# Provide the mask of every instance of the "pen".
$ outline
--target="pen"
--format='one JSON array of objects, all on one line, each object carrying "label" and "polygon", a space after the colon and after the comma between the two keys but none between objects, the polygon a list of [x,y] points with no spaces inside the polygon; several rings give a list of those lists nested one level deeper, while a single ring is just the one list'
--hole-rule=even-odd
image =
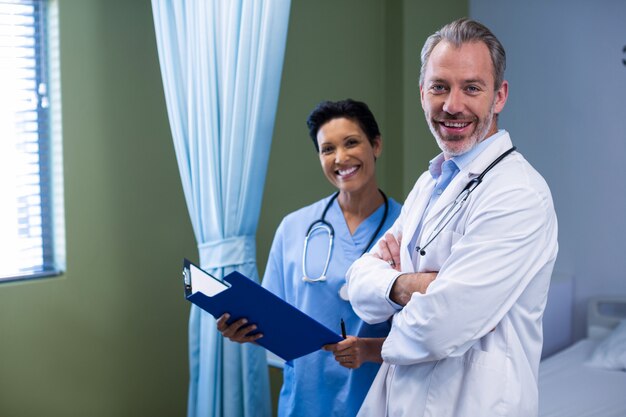
[{"label": "pen", "polygon": [[347,336],[346,333],[345,324],[343,318],[341,318],[341,328],[342,336],[345,340]]}]

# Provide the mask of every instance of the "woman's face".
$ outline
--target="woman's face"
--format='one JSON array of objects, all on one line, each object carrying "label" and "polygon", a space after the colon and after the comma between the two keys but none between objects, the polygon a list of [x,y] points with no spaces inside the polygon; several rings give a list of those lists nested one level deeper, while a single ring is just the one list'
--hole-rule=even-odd
[{"label": "woman's face", "polygon": [[325,123],[319,130],[317,136],[321,166],[326,177],[334,186],[342,192],[357,192],[371,185],[376,186],[375,173],[375,160],[380,154],[382,150],[382,144],[379,137],[375,138],[372,145],[366,135],[357,123],[347,118],[336,118]]}]

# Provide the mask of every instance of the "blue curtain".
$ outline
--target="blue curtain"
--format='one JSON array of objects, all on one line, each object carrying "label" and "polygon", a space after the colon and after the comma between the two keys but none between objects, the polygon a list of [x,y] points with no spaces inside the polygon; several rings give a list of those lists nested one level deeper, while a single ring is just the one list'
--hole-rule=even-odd
[{"label": "blue curtain", "polygon": [[[236,269],[258,282],[255,255],[255,240],[277,103],[286,39],[290,0],[152,0],[157,43],[170,124],[186,201],[198,246],[201,267],[219,277]],[[223,339],[216,330],[215,321],[210,315],[193,306],[190,313],[189,334],[190,378],[188,408],[188,417],[261,416],[270,414],[269,382],[264,350],[253,345],[238,345]]]}]

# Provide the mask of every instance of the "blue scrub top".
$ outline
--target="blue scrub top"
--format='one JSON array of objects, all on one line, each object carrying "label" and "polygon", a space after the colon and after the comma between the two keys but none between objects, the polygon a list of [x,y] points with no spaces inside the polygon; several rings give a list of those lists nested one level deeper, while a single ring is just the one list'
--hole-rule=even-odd
[{"label": "blue scrub top", "polygon": [[[384,212],[384,204],[379,208],[357,228],[352,236],[336,199],[326,214],[326,221],[332,224],[335,232],[335,241],[327,274],[327,281],[311,283],[302,281],[302,254],[305,235],[311,223],[319,219],[330,198],[328,197],[286,216],[281,223],[275,235],[262,284],[266,288],[331,329],[341,332],[339,320],[344,319],[347,334],[362,337],[385,337],[389,332],[390,324],[367,325],[354,313],[349,302],[341,299],[338,293],[345,280],[345,274],[352,263],[360,256],[382,219]],[[293,361],[293,366],[285,366],[283,373],[284,380],[279,399],[278,416],[301,416],[314,417],[341,416],[352,417],[356,415],[379,368],[379,364],[365,363],[360,368],[352,370],[342,367],[336,362],[332,353],[320,350]],[[328,233],[319,230],[310,236],[307,253],[307,271],[310,278],[318,278],[323,270],[328,250]],[[401,205],[389,198],[389,212],[377,239],[384,235],[400,214]]]}]

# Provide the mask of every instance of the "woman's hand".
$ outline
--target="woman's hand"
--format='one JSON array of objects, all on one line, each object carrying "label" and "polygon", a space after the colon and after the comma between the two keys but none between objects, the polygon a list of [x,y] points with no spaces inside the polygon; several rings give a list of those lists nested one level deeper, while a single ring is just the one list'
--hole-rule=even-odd
[{"label": "woman's hand", "polygon": [[364,362],[371,362],[382,363],[381,351],[384,338],[361,338],[353,336],[348,336],[345,340],[335,344],[326,345],[322,348],[333,353],[337,362],[342,366],[347,368],[354,369],[359,368]]},{"label": "woman's hand", "polygon": [[230,316],[227,312],[217,320],[217,328],[224,337],[234,342],[241,343],[253,342],[264,336],[262,333],[252,335],[248,334],[258,328],[255,324],[248,324],[248,320],[244,318],[235,321],[229,325],[227,322]]}]

